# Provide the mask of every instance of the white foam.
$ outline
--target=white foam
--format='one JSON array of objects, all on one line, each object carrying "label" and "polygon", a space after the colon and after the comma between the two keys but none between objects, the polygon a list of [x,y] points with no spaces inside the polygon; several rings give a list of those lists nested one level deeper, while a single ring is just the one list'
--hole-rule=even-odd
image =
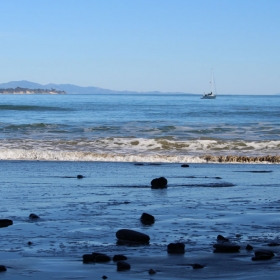
[{"label": "white foam", "polygon": [[201,162],[200,157],[209,154],[217,156],[226,155],[260,156],[271,155],[278,155],[280,145],[280,141],[247,141],[239,140],[233,141],[211,140],[197,140],[179,141],[167,139],[120,138],[102,138],[90,140],[86,139],[64,140],[36,140],[32,139],[6,140],[0,141],[0,159],[5,160],[21,159],[22,160],[50,160],[73,161],[102,161],[157,162]]},{"label": "white foam", "polygon": [[203,163],[207,161],[198,157],[186,156],[176,156],[152,155],[142,155],[140,154],[130,155],[107,153],[98,153],[67,151],[58,151],[60,152],[52,151],[33,150],[13,149],[9,150],[1,149],[0,152],[0,160],[31,160],[54,161],[95,161],[118,162],[152,162],[175,163]]}]

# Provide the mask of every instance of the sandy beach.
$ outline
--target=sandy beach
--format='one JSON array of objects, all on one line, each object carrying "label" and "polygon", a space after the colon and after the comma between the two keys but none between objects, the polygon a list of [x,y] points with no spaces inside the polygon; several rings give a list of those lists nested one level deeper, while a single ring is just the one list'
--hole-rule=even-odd
[{"label": "sandy beach", "polygon": [[[2,279],[102,279],[103,275],[110,279],[269,279],[277,279],[279,265],[279,214],[279,176],[278,165],[266,164],[191,164],[187,169],[178,164],[146,164],[93,162],[46,162],[24,161],[0,161],[2,184],[1,219],[11,219],[14,225],[0,228],[1,238],[0,264],[6,267],[7,271],[0,273]],[[117,262],[111,261],[104,263],[83,263],[83,254],[102,253],[112,257],[117,254],[124,254],[131,268],[125,271],[117,271]],[[149,244],[141,245],[133,244],[119,245],[116,232],[121,229],[129,229],[146,234],[151,238]],[[214,253],[213,245],[217,243],[217,235],[222,235],[241,247],[239,252],[223,253]],[[252,261],[255,251],[264,249],[273,251],[274,255],[270,260]],[[164,175],[168,181],[166,189],[151,189],[151,180]],[[166,251],[169,243],[183,243],[185,247],[185,254],[171,254]],[[155,222],[151,225],[144,225],[140,220],[142,213],[149,213],[155,217]],[[203,268],[194,270],[192,264],[201,264]],[[31,213],[38,215],[39,219],[29,219]],[[253,250],[245,249],[248,244],[252,246]],[[83,175],[83,179],[76,179],[79,174]],[[150,269],[154,270],[156,274],[149,274]]]}]

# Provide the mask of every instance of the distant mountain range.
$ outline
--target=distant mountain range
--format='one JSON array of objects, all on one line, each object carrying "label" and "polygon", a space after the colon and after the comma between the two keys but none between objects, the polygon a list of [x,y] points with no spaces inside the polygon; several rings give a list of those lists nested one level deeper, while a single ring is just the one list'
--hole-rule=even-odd
[{"label": "distant mountain range", "polygon": [[[14,88],[21,87],[19,88],[36,89],[43,89],[47,90],[54,89],[58,91],[64,91],[69,94],[123,94],[127,93],[154,94],[158,94],[163,93],[158,91],[148,92],[141,92],[121,91],[117,91],[95,87],[89,86],[91,87],[84,87],[68,84],[55,84],[51,83],[46,85],[44,85],[23,80],[24,81],[13,81],[6,83],[4,83],[0,84],[0,89]],[[177,92],[172,92],[172,94],[185,94],[187,93]]]}]

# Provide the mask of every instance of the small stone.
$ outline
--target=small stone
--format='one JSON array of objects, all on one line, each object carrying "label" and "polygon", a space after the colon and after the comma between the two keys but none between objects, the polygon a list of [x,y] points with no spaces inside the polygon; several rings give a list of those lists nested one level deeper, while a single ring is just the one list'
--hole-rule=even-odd
[{"label": "small stone", "polygon": [[276,242],[272,242],[266,245],[273,247],[274,246],[279,246],[280,244]]},{"label": "small stone", "polygon": [[143,213],[140,219],[143,224],[146,225],[150,225],[154,223],[155,221],[155,220],[154,216],[151,215],[147,213]]},{"label": "small stone", "polygon": [[252,246],[248,244],[246,247],[246,250],[250,251],[254,249],[253,248]]},{"label": "small stone", "polygon": [[190,166],[187,164],[182,164],[181,167],[186,168]]},{"label": "small stone", "polygon": [[83,263],[93,263],[94,262],[94,258],[92,254],[84,254],[83,257]]},{"label": "small stone", "polygon": [[218,242],[219,241],[229,242],[229,239],[224,237],[225,236],[219,235],[217,237]]},{"label": "small stone", "polygon": [[236,244],[232,243],[216,243],[218,244],[214,244],[213,247],[215,248],[214,253],[228,253],[239,252],[240,248],[240,246]]},{"label": "small stone", "polygon": [[204,266],[199,264],[192,264],[193,269],[199,269],[204,268]]},{"label": "small stone", "polygon": [[4,265],[0,265],[0,272],[8,271],[7,270],[7,269]]},{"label": "small stone", "polygon": [[151,275],[156,274],[156,271],[153,269],[151,269],[147,272]]},{"label": "small stone", "polygon": [[81,179],[85,177],[82,175],[77,175],[77,179]]},{"label": "small stone", "polygon": [[33,219],[37,219],[41,218],[37,215],[33,213],[32,212],[29,216],[29,218],[33,220]]},{"label": "small stone", "polygon": [[114,261],[120,261],[127,260],[127,257],[123,255],[119,254],[118,255],[114,255],[113,260]]},{"label": "small stone", "polygon": [[117,271],[130,270],[131,267],[129,263],[123,261],[119,261],[118,263],[117,261]]},{"label": "small stone", "polygon": [[132,230],[126,229],[121,229],[116,232],[116,237],[120,240],[124,241],[137,243],[141,244],[148,244],[150,239],[151,238],[147,235],[143,233]]},{"label": "small stone", "polygon": [[5,227],[9,227],[7,226],[13,225],[13,221],[9,219],[0,219],[0,228]]},{"label": "small stone", "polygon": [[170,243],[167,248],[168,253],[175,254],[184,254],[185,252],[185,244],[181,243]]},{"label": "small stone", "polygon": [[268,250],[257,250],[256,252],[255,250],[255,255],[256,256],[252,257],[252,261],[270,260],[274,255],[274,253],[272,251]]},{"label": "small stone", "polygon": [[98,263],[107,262],[111,261],[111,258],[108,256],[104,254],[99,254],[98,256],[97,254],[94,258],[94,261]]},{"label": "small stone", "polygon": [[27,244],[30,246],[33,244],[30,240]]},{"label": "small stone", "polygon": [[102,279],[107,279],[108,277],[104,275],[103,277],[102,275]]},{"label": "small stone", "polygon": [[154,189],[158,189],[167,188],[167,184],[168,182],[166,178],[162,177],[158,178],[156,178],[151,181],[151,188]]}]

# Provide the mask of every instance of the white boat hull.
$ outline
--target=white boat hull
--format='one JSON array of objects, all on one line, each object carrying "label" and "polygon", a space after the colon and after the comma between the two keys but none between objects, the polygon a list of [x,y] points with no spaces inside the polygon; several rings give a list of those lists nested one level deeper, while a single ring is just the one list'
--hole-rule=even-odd
[{"label": "white boat hull", "polygon": [[200,98],[203,99],[214,99],[217,97],[214,95],[204,95]]}]

